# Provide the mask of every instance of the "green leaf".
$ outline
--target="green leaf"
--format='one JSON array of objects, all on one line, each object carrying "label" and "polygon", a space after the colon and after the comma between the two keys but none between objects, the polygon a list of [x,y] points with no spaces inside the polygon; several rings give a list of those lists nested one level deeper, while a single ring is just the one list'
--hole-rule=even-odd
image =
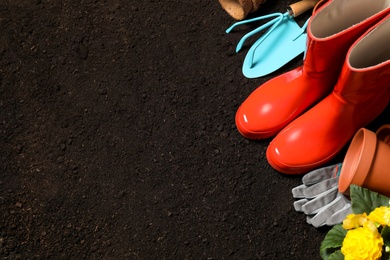
[{"label": "green leaf", "polygon": [[382,229],[381,234],[381,235],[384,241],[385,246],[390,246],[390,227],[388,226],[386,226]]},{"label": "green leaf", "polygon": [[350,192],[352,211],[356,214],[361,214],[365,212],[368,214],[376,208],[382,206],[390,206],[389,201],[390,203],[390,198],[369,190],[365,188],[354,185],[350,185]]},{"label": "green leaf", "polygon": [[344,260],[344,256],[341,252],[341,250],[338,250],[336,251],[332,254],[329,256],[328,260]]},{"label": "green leaf", "polygon": [[[342,243],[347,232],[342,226],[341,224],[334,226],[327,234],[321,244],[320,249],[320,254],[323,260],[324,259],[333,259],[329,257],[342,247]],[[338,258],[333,258],[336,259]]]},{"label": "green leaf", "polygon": [[386,260],[384,259],[389,259],[390,255],[389,257],[389,253],[388,253],[383,250],[382,253],[382,255],[380,259]]}]

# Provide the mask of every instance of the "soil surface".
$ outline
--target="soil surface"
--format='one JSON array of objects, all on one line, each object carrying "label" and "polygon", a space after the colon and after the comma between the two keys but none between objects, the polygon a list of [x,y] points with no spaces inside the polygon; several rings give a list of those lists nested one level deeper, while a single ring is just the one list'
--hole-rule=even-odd
[{"label": "soil surface", "polygon": [[[245,25],[227,35],[225,31],[234,21],[221,7],[217,0],[178,1],[90,0],[74,1],[28,0],[2,0],[0,5],[0,259],[319,259],[319,246],[328,229],[317,229],[307,224],[305,216],[294,211],[291,189],[301,183],[301,176],[287,176],[279,173],[269,166],[264,155],[270,140],[251,141],[240,136],[233,120],[238,107],[256,87],[275,76],[301,64],[303,57],[298,57],[280,70],[263,78],[247,79],[242,75],[241,68],[247,49],[255,39],[249,39],[240,53],[235,52],[236,45],[242,36],[260,24]],[[275,12],[284,12],[291,1],[268,0],[253,17]],[[373,129],[389,120],[388,110],[369,126]],[[302,25],[310,14],[306,13],[295,20]],[[345,150],[333,161],[342,161]]]}]

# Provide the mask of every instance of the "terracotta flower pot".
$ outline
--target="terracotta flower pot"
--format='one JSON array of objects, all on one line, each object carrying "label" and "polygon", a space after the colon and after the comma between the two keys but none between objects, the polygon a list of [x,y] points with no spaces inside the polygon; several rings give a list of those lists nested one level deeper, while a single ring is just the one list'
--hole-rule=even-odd
[{"label": "terracotta flower pot", "polygon": [[352,140],[345,156],[339,180],[339,191],[345,194],[349,194],[349,186],[352,184],[366,188],[386,196],[390,196],[390,125],[384,125],[375,133],[364,128],[362,128],[357,132]]},{"label": "terracotta flower pot", "polygon": [[249,13],[257,11],[260,5],[266,1],[267,0],[219,0],[220,3],[224,10],[231,16],[235,19],[237,20],[241,20],[245,18]]}]

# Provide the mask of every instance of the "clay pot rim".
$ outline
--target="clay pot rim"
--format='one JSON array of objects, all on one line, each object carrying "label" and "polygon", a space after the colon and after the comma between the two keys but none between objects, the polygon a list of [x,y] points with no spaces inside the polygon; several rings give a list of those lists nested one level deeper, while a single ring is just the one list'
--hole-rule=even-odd
[{"label": "clay pot rim", "polygon": [[376,131],[377,138],[382,141],[388,144],[390,144],[390,124],[386,124],[382,126]]},{"label": "clay pot rim", "polygon": [[342,193],[348,193],[349,187],[353,180],[356,185],[362,186],[366,178],[374,158],[376,148],[377,144],[377,137],[375,133],[364,128],[360,128],[355,135],[348,149],[347,154],[344,160],[342,169],[340,174],[339,185],[339,191]]}]

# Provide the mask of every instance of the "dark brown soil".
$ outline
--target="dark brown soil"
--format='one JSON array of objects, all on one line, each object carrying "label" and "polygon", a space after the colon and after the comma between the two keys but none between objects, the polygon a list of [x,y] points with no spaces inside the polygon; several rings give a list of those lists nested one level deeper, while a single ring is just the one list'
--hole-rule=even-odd
[{"label": "dark brown soil", "polygon": [[[272,75],[258,79],[245,79],[240,70],[247,49],[235,54],[235,47],[239,39],[254,26],[244,26],[228,35],[224,30],[234,22],[220,6],[217,0],[174,1],[94,0],[71,1],[29,0],[2,0],[0,5],[0,259],[319,259],[319,245],[327,229],[317,229],[305,223],[305,216],[294,211],[291,189],[300,184],[301,176],[290,177],[278,173],[267,164],[264,154],[269,141],[248,141],[235,129],[234,116],[239,105],[257,86],[276,75],[300,65],[302,56]],[[284,10],[290,0],[269,0],[255,16]],[[389,118],[387,113],[376,121],[376,127]],[[302,25],[308,15],[296,19]]]}]

